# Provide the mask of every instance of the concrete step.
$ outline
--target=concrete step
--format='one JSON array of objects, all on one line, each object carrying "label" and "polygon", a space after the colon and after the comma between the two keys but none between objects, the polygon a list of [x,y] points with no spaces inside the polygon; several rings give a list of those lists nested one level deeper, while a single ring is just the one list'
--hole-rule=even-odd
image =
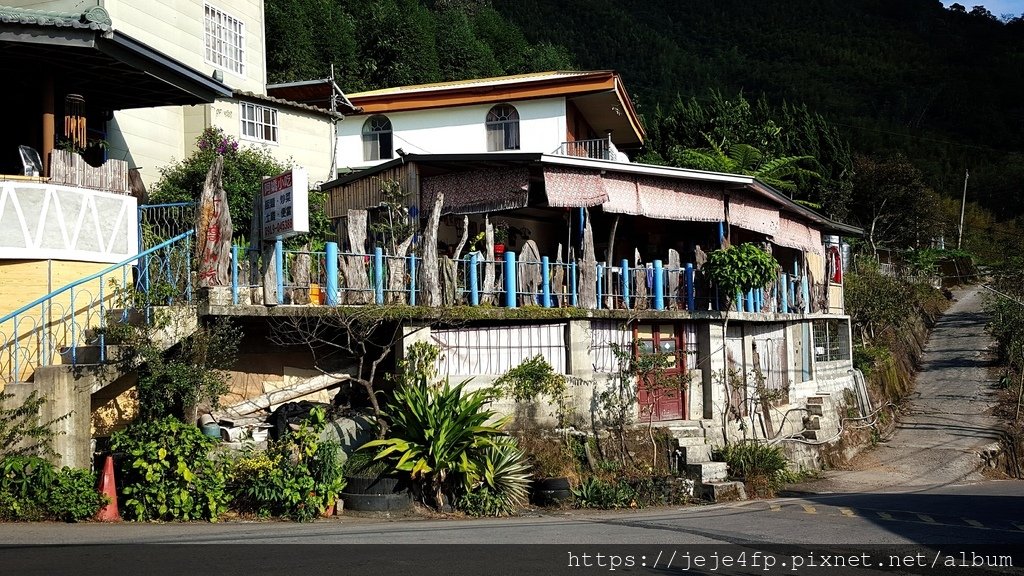
[{"label": "concrete step", "polygon": [[810,416],[803,419],[803,424],[805,429],[814,431],[821,430],[821,424],[819,416]]},{"label": "concrete step", "polygon": [[724,462],[702,462],[698,463],[687,463],[686,468],[688,477],[692,478],[701,484],[706,484],[710,482],[724,481],[727,477],[727,464]]},{"label": "concrete step", "polygon": [[717,481],[705,483],[701,486],[701,497],[712,502],[721,502],[743,500],[747,500],[744,483],[737,481]]},{"label": "concrete step", "polygon": [[705,444],[689,446],[682,447],[684,462],[687,464],[691,464],[706,463],[711,461],[712,453],[711,447]]},{"label": "concrete step", "polygon": [[820,404],[810,404],[806,406],[806,407],[810,415],[817,416],[823,416],[824,412],[823,410],[824,406]]},{"label": "concrete step", "polygon": [[677,445],[680,447],[697,446],[702,446],[707,445],[706,440],[702,437],[685,437],[683,438],[676,438]]},{"label": "concrete step", "polygon": [[[95,345],[81,345],[76,347],[74,354],[74,365],[93,365],[100,364],[101,350],[102,347]],[[105,362],[111,362],[120,359],[128,350],[124,347],[115,345],[105,346]],[[60,364],[65,365],[73,365],[72,348],[61,349],[60,356]]]},{"label": "concrete step", "polygon": [[823,405],[825,402],[825,400],[828,396],[828,394],[819,393],[806,399],[806,403],[808,406],[815,405]]},{"label": "concrete step", "polygon": [[688,438],[699,438],[703,439],[705,435],[705,432],[703,428],[699,426],[670,426],[666,428],[668,432],[672,437],[677,439]]},{"label": "concrete step", "polygon": [[805,439],[812,440],[818,440],[818,432],[814,430],[804,430],[801,434]]}]

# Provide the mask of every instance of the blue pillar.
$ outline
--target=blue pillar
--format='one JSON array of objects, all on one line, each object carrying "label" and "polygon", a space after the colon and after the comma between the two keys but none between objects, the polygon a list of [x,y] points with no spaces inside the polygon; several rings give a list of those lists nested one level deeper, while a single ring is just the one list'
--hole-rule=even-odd
[{"label": "blue pillar", "polygon": [[541,263],[542,271],[541,269],[542,277],[542,306],[546,308],[551,308],[551,292],[550,281],[549,260],[549,256],[542,256]]},{"label": "blue pillar", "polygon": [[470,304],[473,306],[479,306],[479,294],[477,270],[477,264],[478,256],[476,252],[472,252],[469,257],[469,267],[468,274],[470,298]]},{"label": "blue pillar", "polygon": [[335,306],[339,304],[339,274],[338,245],[334,242],[327,242],[325,246],[326,273],[326,296],[325,301],[328,306]]},{"label": "blue pillar", "polygon": [[626,309],[630,309],[629,278],[629,268],[627,259],[622,259],[620,266],[622,290],[622,297],[624,306]]},{"label": "blue pillar", "polygon": [[378,246],[374,248],[373,261],[373,273],[374,285],[375,303],[381,306],[384,302],[384,265],[383,252],[381,247]]},{"label": "blue pillar", "polygon": [[515,253],[511,251],[505,252],[504,279],[506,308],[517,308],[516,277],[516,260]]},{"label": "blue pillar", "polygon": [[736,308],[737,312],[744,312],[744,297],[740,289],[737,289],[736,294]]},{"label": "blue pillar", "polygon": [[685,279],[687,303],[687,310],[691,311],[695,311],[695,298],[694,275],[694,268],[692,263],[687,263],[685,267]]},{"label": "blue pillar", "polygon": [[238,305],[239,301],[238,270],[238,263],[239,247],[236,245],[232,245],[231,254],[231,281],[232,305]]},{"label": "blue pillar", "polygon": [[577,264],[575,260],[570,263],[570,282],[571,302],[571,306],[578,307],[577,273]]},{"label": "blue pillar", "polygon": [[725,237],[725,224],[722,220],[718,222],[718,226],[719,248],[724,247]]},{"label": "blue pillar", "polygon": [[802,293],[804,301],[804,313],[810,313],[810,309],[809,288],[806,274],[804,274],[801,279]]},{"label": "blue pillar", "polygon": [[655,310],[665,310],[664,285],[664,275],[663,264],[661,260],[656,260],[653,262],[654,284],[654,306]]},{"label": "blue pillar", "polygon": [[600,310],[602,308],[603,292],[603,282],[605,267],[603,264],[597,264],[597,285],[596,294],[597,296],[596,309]]},{"label": "blue pillar", "polygon": [[755,312],[754,303],[754,290],[752,289],[747,291],[746,298],[746,312]]},{"label": "blue pillar", "polygon": [[284,275],[283,266],[284,262],[283,253],[283,242],[280,238],[275,241],[274,253],[277,288],[277,304],[283,304],[284,300]]},{"label": "blue pillar", "polygon": [[408,301],[410,306],[415,306],[416,302],[417,288],[416,290],[417,282],[416,257],[415,255],[409,255],[409,272],[410,276],[409,293],[409,297]]},{"label": "blue pillar", "polygon": [[782,273],[780,279],[780,295],[781,313],[789,313],[788,290],[789,279],[787,273]]}]

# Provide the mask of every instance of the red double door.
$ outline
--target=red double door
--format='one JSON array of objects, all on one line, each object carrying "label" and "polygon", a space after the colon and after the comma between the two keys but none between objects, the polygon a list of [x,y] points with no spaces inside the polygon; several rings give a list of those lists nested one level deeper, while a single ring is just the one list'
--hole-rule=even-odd
[{"label": "red double door", "polygon": [[639,415],[641,421],[661,421],[685,419],[687,414],[687,386],[684,336],[681,324],[674,323],[660,324],[638,324],[634,330],[634,339],[636,346],[634,353],[638,355],[660,352],[660,367],[647,376],[640,376],[637,383],[638,387]]}]

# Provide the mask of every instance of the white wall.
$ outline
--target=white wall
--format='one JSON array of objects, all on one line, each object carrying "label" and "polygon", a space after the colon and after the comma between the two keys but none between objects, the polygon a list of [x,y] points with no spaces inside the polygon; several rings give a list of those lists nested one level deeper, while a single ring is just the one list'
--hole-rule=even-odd
[{"label": "white wall", "polygon": [[[212,73],[215,66],[205,61],[204,22],[204,0],[103,0],[102,4],[109,14],[115,30],[120,31],[181,62],[204,73]],[[235,89],[263,93],[266,80],[264,37],[264,13],[262,0],[207,0],[211,6],[241,21],[244,26],[245,55],[244,72],[242,76],[229,71],[224,71],[224,83]]]},{"label": "white wall", "polygon": [[[402,148],[407,153],[433,154],[454,153],[478,153],[487,151],[485,119],[493,104],[485,104],[391,113],[386,113],[392,124],[394,149]],[[550,153],[555,151],[566,138],[566,107],[564,98],[548,98],[535,100],[513,102],[520,115],[520,151]],[[384,161],[364,161],[361,135],[363,125],[370,115],[349,115],[338,126],[338,167],[368,167]]]}]

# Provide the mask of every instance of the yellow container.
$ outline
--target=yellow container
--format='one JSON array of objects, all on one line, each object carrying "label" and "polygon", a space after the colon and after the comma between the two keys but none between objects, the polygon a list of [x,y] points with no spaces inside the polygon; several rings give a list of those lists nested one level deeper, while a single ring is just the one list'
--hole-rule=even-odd
[{"label": "yellow container", "polygon": [[319,284],[315,283],[311,283],[309,287],[310,305],[318,305],[322,303],[324,294],[321,291]]}]

